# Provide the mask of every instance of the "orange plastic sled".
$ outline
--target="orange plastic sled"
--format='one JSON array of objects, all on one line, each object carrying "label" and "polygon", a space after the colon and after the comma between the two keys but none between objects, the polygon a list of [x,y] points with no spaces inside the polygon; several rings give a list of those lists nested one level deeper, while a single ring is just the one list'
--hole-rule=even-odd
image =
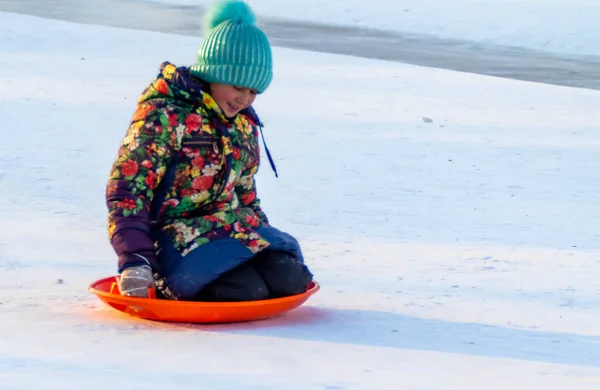
[{"label": "orange plastic sled", "polygon": [[122,296],[119,291],[117,281],[118,275],[93,282],[88,289],[104,302],[115,309],[133,316],[156,321],[193,323],[225,323],[258,320],[278,315],[302,305],[308,298],[319,290],[320,286],[316,282],[312,282],[304,293],[286,297],[255,301],[239,302],[199,302],[156,299],[151,288],[150,298],[138,298]]}]

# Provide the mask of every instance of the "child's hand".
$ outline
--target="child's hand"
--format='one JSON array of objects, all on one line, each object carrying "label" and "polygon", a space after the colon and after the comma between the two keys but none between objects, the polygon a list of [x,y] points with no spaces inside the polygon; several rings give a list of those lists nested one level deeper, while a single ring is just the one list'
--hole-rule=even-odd
[{"label": "child's hand", "polygon": [[119,288],[121,295],[135,297],[141,297],[148,298],[148,288],[154,286],[154,280],[150,266],[144,265],[142,266],[135,266],[127,268],[121,273],[119,284]]}]

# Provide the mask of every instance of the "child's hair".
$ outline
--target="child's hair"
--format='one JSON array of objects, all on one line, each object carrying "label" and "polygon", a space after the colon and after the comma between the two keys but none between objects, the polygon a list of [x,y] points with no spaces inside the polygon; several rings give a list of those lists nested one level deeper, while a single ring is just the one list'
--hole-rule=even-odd
[{"label": "child's hair", "polygon": [[204,20],[205,37],[198,51],[196,63],[190,67],[191,74],[209,83],[218,83],[250,88],[262,93],[266,90],[272,81],[273,73],[273,66],[271,46],[264,32],[255,25],[255,17],[252,11],[245,2],[234,0],[221,0],[216,3],[208,10]]}]

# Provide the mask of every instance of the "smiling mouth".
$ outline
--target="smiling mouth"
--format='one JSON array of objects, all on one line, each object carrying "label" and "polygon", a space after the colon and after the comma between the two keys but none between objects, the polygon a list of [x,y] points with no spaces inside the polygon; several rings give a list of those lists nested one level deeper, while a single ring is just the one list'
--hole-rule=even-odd
[{"label": "smiling mouth", "polygon": [[238,107],[233,105],[230,103],[228,103],[229,107],[234,111],[238,111],[239,109]]}]

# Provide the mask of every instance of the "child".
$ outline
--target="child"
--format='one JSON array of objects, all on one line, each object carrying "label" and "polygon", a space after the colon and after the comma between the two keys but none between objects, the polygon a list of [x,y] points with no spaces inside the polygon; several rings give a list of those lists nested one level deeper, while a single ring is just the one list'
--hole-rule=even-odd
[{"label": "child", "polygon": [[272,80],[272,52],[267,36],[254,24],[254,14],[244,2],[228,0],[217,3],[208,12],[205,25],[207,30],[194,66],[179,68],[168,62],[162,64],[158,76],[140,96],[138,106],[112,169],[107,187],[106,198],[109,214],[109,237],[118,256],[119,286],[121,293],[128,296],[147,297],[149,287],[156,288],[158,297],[177,300],[242,301],[280,297],[304,292],[312,280],[312,274],[305,265],[299,244],[293,237],[271,226],[257,199],[254,176],[259,167],[258,126],[263,126],[251,106],[257,96],[266,90]]}]

